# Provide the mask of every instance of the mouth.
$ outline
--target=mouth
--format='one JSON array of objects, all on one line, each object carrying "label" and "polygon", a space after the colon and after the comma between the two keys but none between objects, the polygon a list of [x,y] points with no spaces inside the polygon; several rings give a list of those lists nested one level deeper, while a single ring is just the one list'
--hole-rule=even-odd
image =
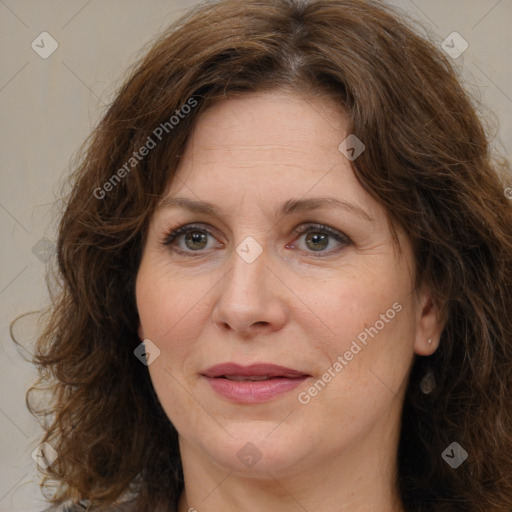
[{"label": "mouth", "polygon": [[301,371],[281,366],[265,363],[254,364],[249,366],[244,366],[234,363],[224,363],[213,366],[201,374],[208,382],[213,390],[219,395],[231,401],[239,403],[256,403],[268,401],[292,390],[311,376]]},{"label": "mouth", "polygon": [[241,382],[255,382],[269,380],[277,378],[297,378],[299,377],[272,376],[268,375],[258,376],[251,376],[229,375],[223,375],[217,378],[224,378],[228,380],[236,381]]}]

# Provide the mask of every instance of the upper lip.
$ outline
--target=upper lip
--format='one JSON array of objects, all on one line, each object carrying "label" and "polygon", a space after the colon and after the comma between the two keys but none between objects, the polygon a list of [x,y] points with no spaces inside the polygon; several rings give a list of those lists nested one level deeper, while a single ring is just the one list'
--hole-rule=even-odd
[{"label": "upper lip", "polygon": [[253,376],[257,378],[258,376],[296,378],[306,376],[309,374],[293,369],[268,363],[258,363],[245,366],[235,363],[227,362],[212,366],[203,372],[202,375],[212,378],[225,376],[229,375],[234,376],[249,377]]}]

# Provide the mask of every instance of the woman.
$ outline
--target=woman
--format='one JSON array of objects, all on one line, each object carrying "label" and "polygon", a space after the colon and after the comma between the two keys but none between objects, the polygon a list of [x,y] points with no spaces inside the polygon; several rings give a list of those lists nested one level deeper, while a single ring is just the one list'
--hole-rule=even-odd
[{"label": "woman", "polygon": [[443,54],[418,36],[383,5],[363,0],[261,1],[225,0],[196,9],[170,29],[135,68],[90,140],[60,224],[58,263],[63,282],[35,356],[43,382],[54,392],[51,407],[39,413],[48,419],[43,442],[56,452],[46,471],[55,510],[212,511],[264,510],[387,511],[510,511],[512,507],[512,386],[510,368],[512,361],[512,209],[498,173],[509,169],[490,160],[486,136],[470,102]]}]

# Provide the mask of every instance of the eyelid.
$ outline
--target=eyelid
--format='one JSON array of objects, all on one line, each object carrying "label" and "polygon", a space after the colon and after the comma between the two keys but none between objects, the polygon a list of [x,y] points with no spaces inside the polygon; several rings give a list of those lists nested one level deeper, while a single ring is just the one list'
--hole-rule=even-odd
[{"label": "eyelid", "polygon": [[216,238],[214,234],[210,225],[206,223],[189,223],[185,224],[178,224],[177,226],[171,227],[166,231],[161,242],[163,245],[168,246],[172,244],[179,236],[193,230],[202,231]]},{"label": "eyelid", "polygon": [[331,227],[326,225],[314,222],[304,222],[294,230],[294,234],[302,234],[309,230],[316,229],[324,232],[340,239],[346,240],[347,242],[351,241],[349,237],[342,232]]},{"label": "eyelid", "polygon": [[[297,227],[294,231],[294,234],[300,236],[309,231],[323,232],[338,241],[341,247],[341,248],[353,245],[353,242],[349,236],[342,232],[334,228],[332,228],[326,225],[314,222],[306,222]],[[327,251],[305,251],[317,258],[326,257],[339,252],[340,250],[340,246],[336,249],[332,249]],[[291,243],[292,247],[297,239],[296,237]]]}]

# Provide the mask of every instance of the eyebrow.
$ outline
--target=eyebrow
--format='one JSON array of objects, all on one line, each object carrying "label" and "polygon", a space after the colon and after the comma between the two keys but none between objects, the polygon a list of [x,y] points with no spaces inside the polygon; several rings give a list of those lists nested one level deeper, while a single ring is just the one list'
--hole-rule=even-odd
[{"label": "eyebrow", "polygon": [[[364,219],[371,222],[375,221],[364,209],[357,205],[349,202],[330,197],[317,197],[319,198],[297,199],[291,199],[282,204],[274,213],[276,217],[289,215],[293,213],[307,212],[323,208],[330,208],[343,209]],[[183,197],[167,197],[158,204],[158,209],[177,208],[181,208],[189,211],[193,213],[198,213],[211,216],[222,217],[222,211],[211,203],[204,201],[199,201]]]}]

